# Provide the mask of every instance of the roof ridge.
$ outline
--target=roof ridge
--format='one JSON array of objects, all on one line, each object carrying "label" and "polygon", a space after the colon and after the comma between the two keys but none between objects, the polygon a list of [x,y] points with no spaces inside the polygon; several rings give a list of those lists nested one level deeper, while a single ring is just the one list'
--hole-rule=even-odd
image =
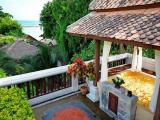
[{"label": "roof ridge", "polygon": [[127,9],[125,10],[134,9],[151,8],[160,7],[160,0],[94,0],[90,3],[89,8],[89,10],[94,11],[113,11],[121,9],[123,10]]},{"label": "roof ridge", "polygon": [[16,41],[9,45],[7,51],[5,52],[9,53],[10,49],[11,51],[12,49],[20,40],[16,40]]}]

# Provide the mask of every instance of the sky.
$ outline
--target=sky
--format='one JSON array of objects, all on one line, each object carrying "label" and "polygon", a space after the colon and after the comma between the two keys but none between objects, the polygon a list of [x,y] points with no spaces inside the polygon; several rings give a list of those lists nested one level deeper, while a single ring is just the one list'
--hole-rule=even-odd
[{"label": "sky", "polygon": [[14,19],[19,20],[39,20],[41,10],[42,10],[44,4],[48,2],[49,1],[53,1],[51,0],[0,0],[0,6],[2,6],[4,12],[7,12],[11,14],[12,16],[13,14]]}]

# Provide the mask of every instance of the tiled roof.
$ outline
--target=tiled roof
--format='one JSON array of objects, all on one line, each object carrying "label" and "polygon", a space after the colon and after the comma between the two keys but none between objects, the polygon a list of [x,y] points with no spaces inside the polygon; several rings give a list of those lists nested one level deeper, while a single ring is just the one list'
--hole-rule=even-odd
[{"label": "tiled roof", "polygon": [[89,8],[91,10],[95,10],[106,9],[115,8],[126,7],[131,6],[144,5],[151,4],[155,3],[160,2],[160,0],[93,0],[90,5]]},{"label": "tiled roof", "polygon": [[9,44],[3,47],[2,49],[11,57],[15,59],[20,59],[26,56],[33,56],[37,54],[38,52],[38,48],[32,45],[29,45],[31,44],[25,42],[21,40],[17,40],[17,41],[11,44]]},{"label": "tiled roof", "polygon": [[73,24],[68,27],[67,32],[78,35],[87,36],[94,36],[103,37],[107,39],[109,39],[114,42],[115,39],[118,40],[132,41],[140,43],[147,44],[160,47],[160,8],[151,8],[153,9],[149,9],[145,10],[146,9],[127,11],[107,12],[93,12],[82,18]]}]

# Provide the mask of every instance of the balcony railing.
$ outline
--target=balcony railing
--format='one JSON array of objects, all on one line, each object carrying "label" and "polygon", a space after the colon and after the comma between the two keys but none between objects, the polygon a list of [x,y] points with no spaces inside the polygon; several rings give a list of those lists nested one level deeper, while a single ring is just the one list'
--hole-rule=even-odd
[{"label": "balcony railing", "polygon": [[[67,71],[68,65],[64,66],[62,66],[54,68],[38,71],[24,74],[8,77],[0,79],[0,87],[6,87],[10,88],[11,87],[15,87],[15,86],[20,88],[26,92],[31,105],[35,105],[52,99],[62,96],[72,93],[77,92],[81,85],[84,84],[85,84],[85,79],[81,79],[79,80],[75,78],[68,75],[67,76]],[[109,59],[109,65],[108,63],[109,68],[110,68],[125,64],[131,64],[131,57],[133,57],[129,54],[128,53],[119,55],[113,56],[112,55]]]}]

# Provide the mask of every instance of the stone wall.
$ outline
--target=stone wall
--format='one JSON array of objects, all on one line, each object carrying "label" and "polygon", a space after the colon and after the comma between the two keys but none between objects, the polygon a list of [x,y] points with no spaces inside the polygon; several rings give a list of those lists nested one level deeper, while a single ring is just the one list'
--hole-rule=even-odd
[{"label": "stone wall", "polygon": [[[106,83],[108,82],[104,82],[101,84],[102,90],[102,94],[100,100],[101,98],[100,103],[100,108],[105,112],[111,117],[115,119],[116,120],[133,120],[135,119],[135,115],[136,111],[137,103],[138,98],[137,97],[133,95],[132,97],[128,97],[128,96],[124,94],[128,91],[124,88],[119,88],[121,89],[114,88],[116,87],[112,84]],[[118,97],[118,103],[117,114],[113,113],[108,107],[109,103],[109,93],[111,93]]]}]

